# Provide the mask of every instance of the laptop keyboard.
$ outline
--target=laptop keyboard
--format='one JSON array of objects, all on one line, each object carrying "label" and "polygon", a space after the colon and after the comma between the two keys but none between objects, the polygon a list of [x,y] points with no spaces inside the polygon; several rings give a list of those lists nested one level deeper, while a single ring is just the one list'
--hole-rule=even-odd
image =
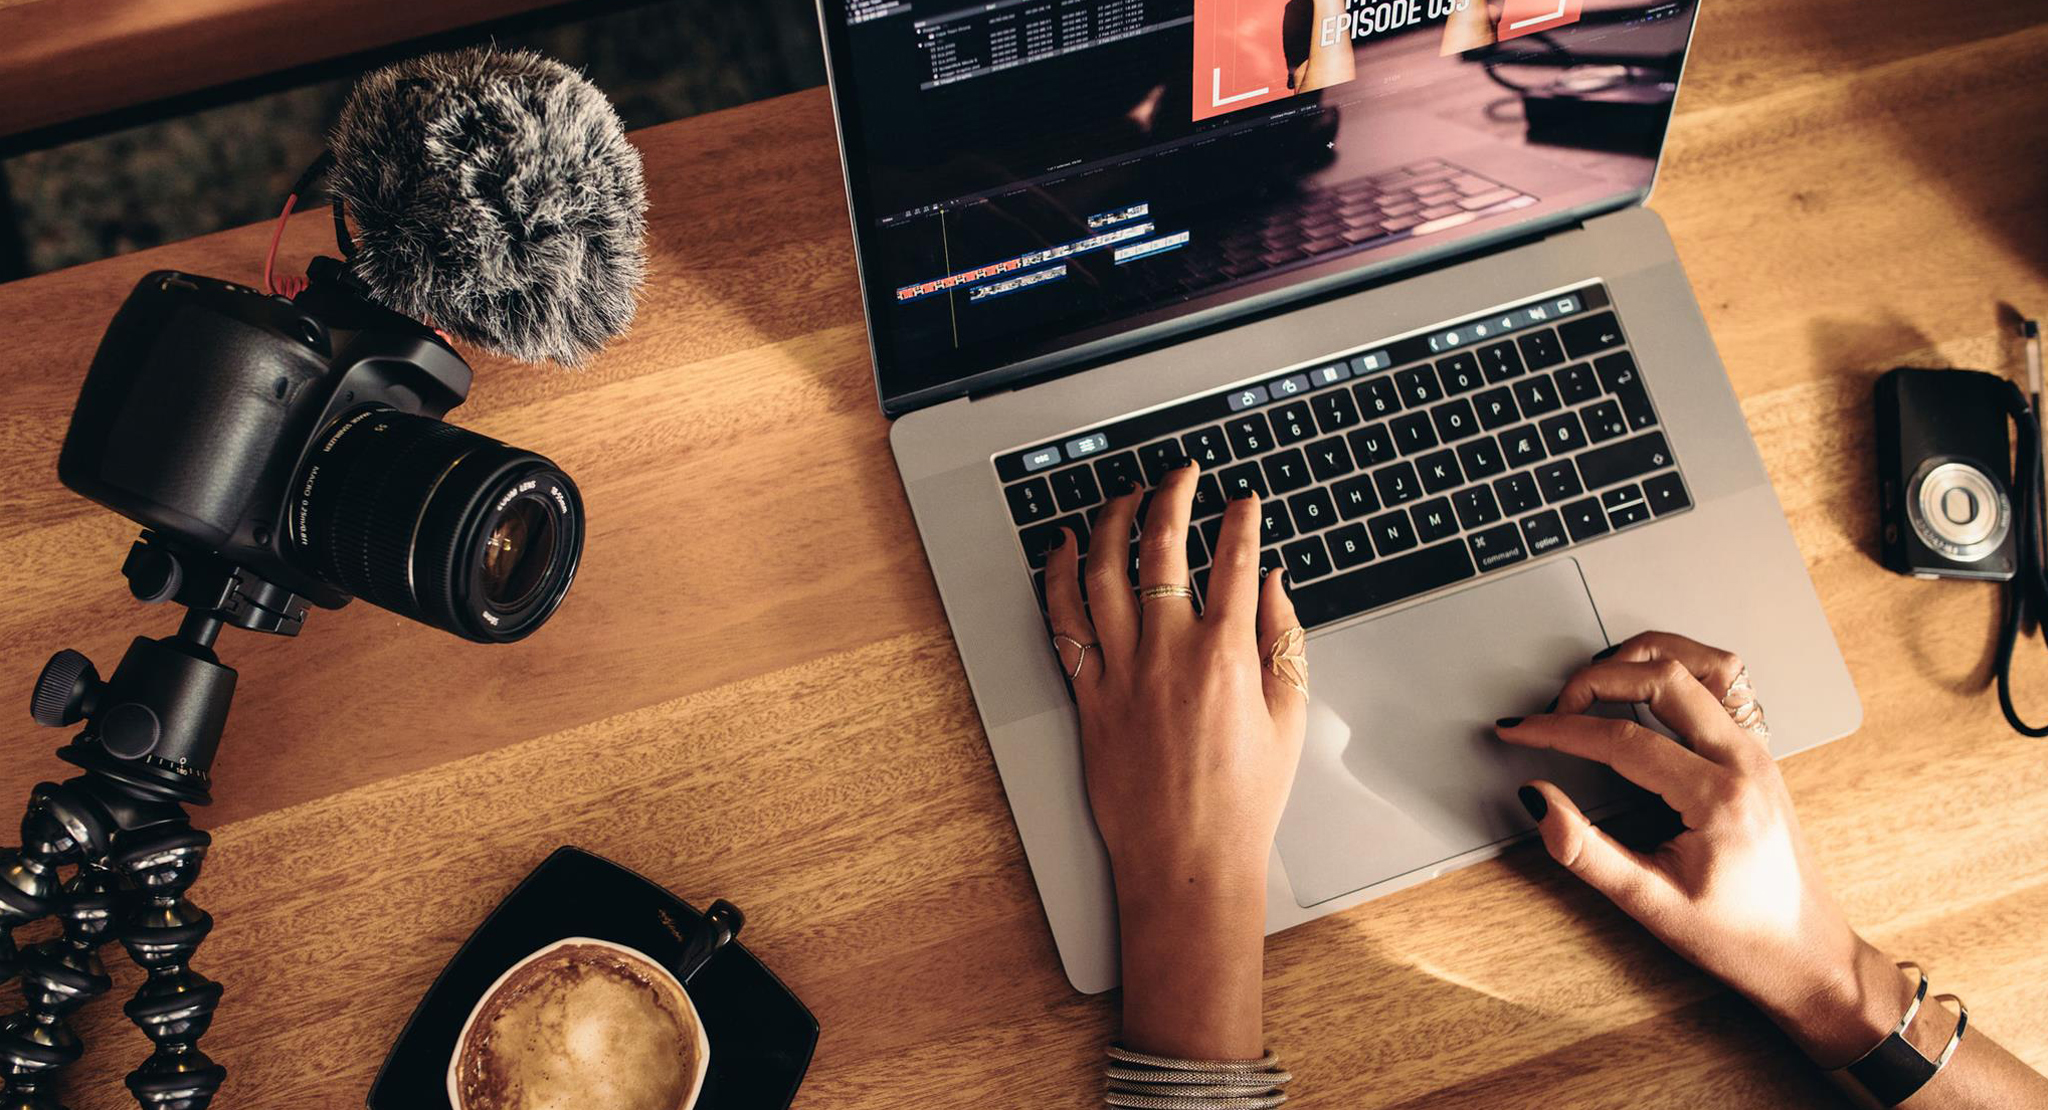
[{"label": "laptop keyboard", "polygon": [[1262,568],[1284,567],[1302,625],[1313,628],[1526,562],[1691,507],[1690,498],[1605,287],[1592,285],[1484,317],[1449,322],[1418,335],[995,457],[994,464],[1042,605],[1045,555],[1061,527],[1072,528],[1086,552],[1092,516],[1105,499],[1135,486],[1151,487],[1186,457],[1202,465],[1187,548],[1199,605],[1204,600],[1225,502],[1254,492],[1262,497]]}]

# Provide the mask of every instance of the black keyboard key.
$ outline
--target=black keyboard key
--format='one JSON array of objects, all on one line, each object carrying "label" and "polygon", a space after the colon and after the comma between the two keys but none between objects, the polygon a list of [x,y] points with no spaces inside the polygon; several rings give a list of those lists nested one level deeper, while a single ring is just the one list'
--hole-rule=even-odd
[{"label": "black keyboard key", "polygon": [[1543,370],[1566,361],[1555,334],[1547,328],[1530,332],[1518,337],[1517,343],[1523,360],[1528,370]]},{"label": "black keyboard key", "polygon": [[1626,350],[1603,357],[1595,362],[1595,370],[1604,388],[1620,402],[1632,429],[1641,430],[1654,426],[1657,422],[1646,391],[1631,355]]},{"label": "black keyboard key", "polygon": [[1075,512],[1099,503],[1103,499],[1092,469],[1086,463],[1059,471],[1050,474],[1050,484],[1058,507],[1064,512]]},{"label": "black keyboard key", "polygon": [[1396,447],[1391,433],[1386,424],[1376,423],[1349,434],[1347,440],[1357,464],[1361,466],[1368,466],[1393,460],[1397,455]]},{"label": "black keyboard key", "polygon": [[1504,472],[1508,468],[1497,443],[1489,438],[1482,438],[1459,445],[1457,452],[1468,480],[1477,481],[1493,477]]},{"label": "black keyboard key", "polygon": [[1311,475],[1302,452],[1297,449],[1289,449],[1267,457],[1261,461],[1270,491],[1275,495],[1284,495],[1307,486],[1311,480]]},{"label": "black keyboard key", "polygon": [[1191,512],[1191,519],[1199,520],[1204,518],[1221,514],[1227,505],[1221,484],[1215,474],[1202,474],[1198,480]]},{"label": "black keyboard key", "polygon": [[1382,561],[1310,584],[1291,593],[1296,612],[1304,627],[1316,627],[1347,616],[1376,608],[1472,577],[1475,572],[1465,543],[1453,542]]},{"label": "black keyboard key", "polygon": [[1521,523],[1525,544],[1532,555],[1540,555],[1569,543],[1563,523],[1556,510],[1546,510],[1525,519]]},{"label": "black keyboard key", "polygon": [[1416,546],[1417,542],[1412,522],[1405,512],[1397,510],[1373,518],[1367,525],[1375,550],[1384,556],[1408,550]]},{"label": "black keyboard key", "polygon": [[1648,502],[1656,515],[1660,516],[1689,507],[1691,502],[1680,475],[1674,472],[1656,476],[1645,481],[1644,486]]},{"label": "black keyboard key", "polygon": [[1426,404],[1442,399],[1444,393],[1431,366],[1424,364],[1397,372],[1394,377],[1403,404],[1410,407]]},{"label": "black keyboard key", "polygon": [[1513,390],[1523,416],[1532,418],[1561,409],[1562,403],[1548,375],[1537,375],[1514,383]]},{"label": "black keyboard key", "polygon": [[1510,342],[1503,342],[1479,349],[1479,358],[1487,381],[1497,383],[1519,375],[1525,372],[1525,365],[1515,345]]},{"label": "black keyboard key", "polygon": [[1539,507],[1542,503],[1542,498],[1533,474],[1529,472],[1518,472],[1503,477],[1494,482],[1493,487],[1503,510],[1507,515],[1516,516]]},{"label": "black keyboard key", "polygon": [[1578,473],[1571,460],[1562,460],[1539,467],[1535,472],[1537,481],[1547,503],[1554,504],[1583,492]]},{"label": "black keyboard key", "polygon": [[1352,472],[1355,468],[1351,453],[1342,437],[1333,436],[1316,442],[1305,449],[1311,472],[1318,481],[1327,482]]},{"label": "black keyboard key", "polygon": [[1202,522],[1197,529],[1201,534],[1208,550],[1213,553],[1218,550],[1221,530],[1223,523],[1221,519],[1210,519]]},{"label": "black keyboard key", "polygon": [[1329,574],[1332,569],[1331,560],[1320,537],[1312,536],[1286,545],[1282,550],[1283,559],[1287,570],[1287,584],[1291,587],[1298,583],[1308,582]]},{"label": "black keyboard key", "polygon": [[1556,391],[1565,405],[1577,405],[1600,395],[1603,388],[1590,363],[1577,363],[1557,371],[1553,376]]},{"label": "black keyboard key", "polygon": [[1415,524],[1419,541],[1424,544],[1433,543],[1459,531],[1455,513],[1447,498],[1436,498],[1416,504],[1410,508]]},{"label": "black keyboard key", "polygon": [[1312,396],[1310,404],[1319,428],[1327,434],[1358,424],[1360,417],[1350,392],[1338,389],[1322,391]]},{"label": "black keyboard key", "polygon": [[1309,488],[1288,500],[1288,509],[1299,534],[1314,532],[1337,522],[1338,516],[1329,491],[1323,488]]},{"label": "black keyboard key", "polygon": [[1432,421],[1442,442],[1449,443],[1477,434],[1480,430],[1472,405],[1465,399],[1459,398],[1434,407],[1431,411]]},{"label": "black keyboard key", "polygon": [[1651,518],[1651,510],[1646,501],[1635,501],[1623,506],[1608,510],[1608,521],[1616,531],[1643,522]]},{"label": "black keyboard key", "polygon": [[1035,477],[1007,487],[1004,492],[1014,522],[1020,525],[1033,524],[1050,518],[1057,513],[1048,482],[1042,477]]},{"label": "black keyboard key", "polygon": [[1567,353],[1574,358],[1581,358],[1620,345],[1623,339],[1615,314],[1609,311],[1561,323],[1557,328]]},{"label": "black keyboard key", "polygon": [[1371,478],[1365,474],[1336,483],[1333,489],[1337,509],[1341,518],[1348,521],[1378,510],[1381,504]]},{"label": "black keyboard key", "polygon": [[1262,583],[1267,574],[1279,569],[1283,566],[1283,558],[1278,548],[1266,548],[1260,552],[1259,569],[1259,578]]},{"label": "black keyboard key", "polygon": [[1318,431],[1307,400],[1297,400],[1268,411],[1275,445],[1288,446],[1312,437]]},{"label": "black keyboard key", "polygon": [[1601,443],[1627,434],[1630,430],[1619,405],[1614,399],[1606,399],[1580,410],[1579,414],[1585,427],[1589,441],[1593,443]]},{"label": "black keyboard key", "polygon": [[1243,458],[1263,452],[1272,446],[1272,434],[1265,416],[1262,412],[1247,412],[1231,418],[1224,426],[1232,450],[1237,458]]},{"label": "black keyboard key", "polygon": [[1033,570],[1032,575],[1033,583],[1040,607],[1043,612],[1047,607],[1045,588],[1045,572],[1041,570]]},{"label": "black keyboard key", "polygon": [[1395,442],[1402,454],[1411,454],[1437,446],[1437,440],[1432,422],[1426,413],[1416,412],[1396,417],[1389,425]]},{"label": "black keyboard key", "polygon": [[1262,472],[1256,463],[1246,463],[1225,469],[1219,476],[1224,495],[1229,500],[1237,500],[1255,494],[1263,498],[1268,493]]},{"label": "black keyboard key", "polygon": [[1187,455],[1179,441],[1170,439],[1140,447],[1137,452],[1146,484],[1155,486],[1161,482],[1167,473],[1177,468],[1187,460]]},{"label": "black keyboard key", "polygon": [[1547,449],[1554,455],[1563,454],[1586,445],[1587,441],[1581,422],[1575,413],[1565,412],[1541,421],[1538,426]]},{"label": "black keyboard key", "polygon": [[1483,527],[1501,520],[1503,514],[1491,488],[1485,485],[1477,485],[1462,489],[1452,495],[1451,499],[1461,525],[1468,530]]},{"label": "black keyboard key", "polygon": [[1600,496],[1603,507],[1611,513],[1615,509],[1644,500],[1644,495],[1640,487],[1632,483],[1606,491]]},{"label": "black keyboard key", "polygon": [[1589,497],[1563,506],[1561,511],[1567,529],[1574,542],[1584,542],[1609,530],[1607,520],[1597,498]]},{"label": "black keyboard key", "polygon": [[1517,467],[1531,466],[1546,457],[1540,434],[1534,425],[1522,425],[1500,434],[1498,439],[1503,455],[1510,466]]},{"label": "black keyboard key", "polygon": [[1577,461],[1588,489],[1597,489],[1656,470],[1667,468],[1673,464],[1668,446],[1662,432],[1654,432],[1596,448],[1579,457]]},{"label": "black keyboard key", "polygon": [[1374,483],[1382,501],[1390,507],[1402,504],[1420,497],[1422,490],[1414,467],[1405,460],[1383,468],[1373,473]]},{"label": "black keyboard key", "polygon": [[1094,464],[1101,488],[1111,497],[1119,496],[1133,489],[1143,488],[1147,485],[1136,455],[1131,452],[1124,452],[1098,459]]},{"label": "black keyboard key", "polygon": [[1371,560],[1373,553],[1366,524],[1350,524],[1330,532],[1326,537],[1328,548],[1335,570],[1347,570]]},{"label": "black keyboard key", "polygon": [[1391,376],[1383,374],[1355,386],[1353,392],[1365,419],[1377,419],[1390,416],[1402,409],[1398,390]]},{"label": "black keyboard key", "polygon": [[1420,457],[1414,461],[1424,490],[1429,493],[1440,493],[1462,483],[1465,479],[1453,450],[1443,449]]},{"label": "black keyboard key", "polygon": [[1085,554],[1087,549],[1088,526],[1084,518],[1077,515],[1046,522],[1023,529],[1020,535],[1030,566],[1036,568],[1045,566],[1047,554],[1058,540],[1062,528],[1070,529],[1074,534],[1080,553]]},{"label": "black keyboard key", "polygon": [[1525,560],[1528,556],[1524,543],[1521,528],[1511,522],[1468,535],[1467,540],[1474,560],[1480,571],[1490,571],[1503,568]]},{"label": "black keyboard key", "polygon": [[1295,535],[1285,504],[1277,500],[1264,502],[1260,505],[1261,519],[1261,546],[1267,546],[1277,544],[1290,538]]},{"label": "black keyboard key", "polygon": [[1463,352],[1439,361],[1436,365],[1438,376],[1446,392],[1453,396],[1474,390],[1485,384],[1478,358],[1470,352]]},{"label": "black keyboard key", "polygon": [[1483,430],[1493,431],[1512,423],[1521,418],[1515,405],[1511,390],[1504,386],[1487,390],[1474,396],[1473,401]]},{"label": "black keyboard key", "polygon": [[1192,458],[1206,470],[1213,471],[1231,460],[1231,455],[1223,429],[1219,426],[1194,431],[1183,435],[1181,442],[1185,456]]},{"label": "black keyboard key", "polygon": [[1191,570],[1206,566],[1210,561],[1209,549],[1202,535],[1201,529],[1192,527],[1187,530],[1186,550],[1188,565]]}]

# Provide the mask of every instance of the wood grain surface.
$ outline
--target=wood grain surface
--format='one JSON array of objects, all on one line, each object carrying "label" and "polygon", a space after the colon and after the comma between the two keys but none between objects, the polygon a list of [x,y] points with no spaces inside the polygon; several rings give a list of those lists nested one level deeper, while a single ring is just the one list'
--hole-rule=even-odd
[{"label": "wood grain surface", "polygon": [[[363,605],[316,614],[296,641],[229,632],[220,647],[243,681],[216,771],[218,804],[196,815],[218,838],[195,897],[219,922],[195,965],[229,990],[205,1049],[231,1069],[218,1106],[358,1106],[377,1063],[438,968],[497,898],[558,843],[576,843],[645,872],[693,901],[727,896],[748,911],[747,942],[808,1001],[825,1030],[799,1107],[1084,1106],[1094,1102],[1116,999],[1072,994],[1058,965],[890,459],[869,375],[828,103],[818,90],[639,133],[653,193],[653,271],[637,329],[591,369],[570,375],[486,360],[458,422],[556,457],[584,486],[593,530],[576,590],[545,632],[512,648],[472,646]],[[2001,302],[2048,313],[2048,33],[2037,1],[1718,0],[1707,4],[1655,206],[1671,226],[1862,696],[1867,721],[1858,735],[1787,760],[1786,770],[1826,875],[1865,933],[1969,1000],[1973,1023],[2040,1068],[2048,1059],[2048,744],[2011,735],[1986,687],[1997,605],[1994,587],[1901,579],[1875,564],[1870,383],[1901,362],[2017,370],[2017,348],[1999,333]],[[1771,1107],[1839,1104],[1775,1030],[1529,848],[1292,931],[1269,942],[1268,1022],[1304,1107]],[[132,602],[117,571],[134,527],[58,486],[53,459],[84,367],[110,314],[143,271],[168,266],[253,281],[268,229],[248,228],[0,287],[0,585],[0,696],[21,698],[48,653],[72,645],[109,667],[132,635],[168,633],[175,615]],[[119,1079],[147,1050],[117,1008],[140,976],[115,958],[116,989],[77,1022],[92,1049],[63,1092],[76,1110],[130,1106]],[[19,719],[0,776],[4,805],[67,768],[45,753],[62,739]],[[2048,651],[2022,652],[2026,708],[2048,716]],[[301,259],[323,246],[323,213],[295,220],[285,254]]]},{"label": "wood grain surface", "polygon": [[444,0],[409,4],[375,0],[0,0],[0,138],[44,127],[479,23],[541,7],[558,0]]}]

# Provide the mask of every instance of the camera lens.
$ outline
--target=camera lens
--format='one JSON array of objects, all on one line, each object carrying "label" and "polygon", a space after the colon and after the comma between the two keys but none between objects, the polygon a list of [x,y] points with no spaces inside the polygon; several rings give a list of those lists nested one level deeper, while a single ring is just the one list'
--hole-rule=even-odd
[{"label": "camera lens", "polygon": [[543,623],[564,598],[578,565],[582,541],[580,496],[573,482],[549,460],[433,418],[369,407],[344,415],[321,433],[294,486],[287,533],[295,560],[322,580],[373,604],[479,642],[506,642],[523,638]]}]

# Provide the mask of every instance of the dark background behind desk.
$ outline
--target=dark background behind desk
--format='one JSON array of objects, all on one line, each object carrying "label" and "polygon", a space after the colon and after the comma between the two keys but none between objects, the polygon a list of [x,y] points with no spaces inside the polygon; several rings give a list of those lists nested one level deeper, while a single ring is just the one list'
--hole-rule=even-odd
[{"label": "dark background behind desk", "polygon": [[[221,1106],[353,1106],[417,996],[487,908],[557,843],[575,842],[641,870],[697,902],[724,895],[748,911],[747,940],[815,1009],[825,1030],[800,1106],[878,1110],[918,1104],[1092,1106],[1117,1003],[1073,995],[1060,972],[888,454],[866,356],[828,105],[815,90],[640,132],[653,195],[653,267],[638,329],[586,372],[552,374],[485,359],[461,423],[556,456],[585,486],[594,531],[577,589],[543,635],[506,650],[464,644],[365,606],[318,614],[296,642],[229,632],[220,651],[244,676],[217,770],[216,847],[194,896],[219,919],[195,966],[229,987],[206,1049],[232,1069]],[[1784,765],[1817,855],[1852,918],[1881,946],[1919,960],[2019,1057],[2048,1068],[2048,744],[2009,733],[1985,687],[1998,595],[1991,587],[1900,579],[1875,565],[1869,389],[1878,372],[1902,361],[2018,369],[1996,305],[2048,306],[2048,35],[2036,0],[1937,8],[1910,0],[1721,0],[1707,5],[1655,206],[1669,221],[1864,700],[1864,729]],[[1298,1105],[1337,1108],[1774,1108],[1840,1104],[1772,1028],[1530,848],[1286,933],[1269,944],[1268,1033],[1296,1069]],[[255,226],[0,286],[0,587],[0,705],[61,645],[111,661],[134,634],[168,631],[172,615],[132,603],[117,570],[134,528],[58,487],[53,458],[89,352],[130,284],[156,265],[252,279],[270,231]],[[129,1107],[118,1080],[148,1048],[117,1008],[139,975],[116,959],[116,989],[78,1022],[93,1049],[63,1094],[74,1110]],[[17,716],[0,769],[0,799],[66,769],[46,753],[62,739]],[[2021,655],[2028,713],[2048,713],[2048,650]],[[324,242],[324,213],[295,220],[285,253],[302,259]]]}]

